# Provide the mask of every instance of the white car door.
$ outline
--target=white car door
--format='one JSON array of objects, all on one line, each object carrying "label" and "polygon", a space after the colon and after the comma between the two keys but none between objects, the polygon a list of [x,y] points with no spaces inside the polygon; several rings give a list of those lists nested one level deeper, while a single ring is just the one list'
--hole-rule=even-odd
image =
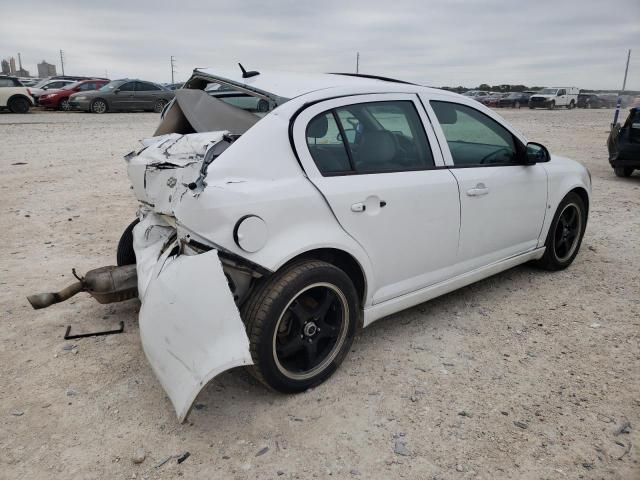
[{"label": "white car door", "polygon": [[469,104],[452,102],[450,98],[441,100],[428,98],[429,114],[436,120],[434,126],[444,152],[445,161],[458,181],[460,193],[461,215],[460,243],[458,253],[458,275],[536,248],[547,209],[547,175],[543,165],[524,165],[522,161],[525,151],[525,145],[521,139],[504,125],[486,108]]},{"label": "white car door", "polygon": [[375,94],[339,98],[319,103],[305,109],[296,120],[293,133],[295,146],[307,175],[324,196],[343,229],[362,245],[370,258],[375,278],[368,283],[373,305],[449,278],[451,266],[455,263],[459,228],[458,188],[454,176],[446,169],[431,126],[416,95],[402,94]]}]

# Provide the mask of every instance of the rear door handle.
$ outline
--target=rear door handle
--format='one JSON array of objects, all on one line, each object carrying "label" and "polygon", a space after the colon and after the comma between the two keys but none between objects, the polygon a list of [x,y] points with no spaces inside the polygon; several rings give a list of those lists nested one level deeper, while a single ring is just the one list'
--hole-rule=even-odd
[{"label": "rear door handle", "polygon": [[482,183],[478,183],[475,187],[468,190],[467,191],[467,195],[470,196],[481,196],[485,195],[489,193],[489,189]]},{"label": "rear door handle", "polygon": [[351,206],[351,211],[354,212],[358,213],[359,212],[364,212],[366,209],[365,203],[359,202],[352,205]]}]

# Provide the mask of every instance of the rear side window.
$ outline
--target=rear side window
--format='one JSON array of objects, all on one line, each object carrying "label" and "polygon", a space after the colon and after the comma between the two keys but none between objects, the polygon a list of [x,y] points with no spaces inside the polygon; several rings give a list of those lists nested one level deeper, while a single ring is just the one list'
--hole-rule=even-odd
[{"label": "rear side window", "polygon": [[[413,102],[409,101],[385,101],[348,105],[320,114],[311,121],[307,129],[307,142],[312,156],[322,174],[363,174],[430,169],[434,167],[434,161],[424,128]],[[319,140],[330,147],[318,148],[318,137],[308,133],[321,123],[327,126],[326,135]],[[339,156],[341,160],[340,169],[328,168],[327,148],[335,152],[331,154],[332,162]]]},{"label": "rear side window", "polygon": [[313,118],[307,127],[306,134],[307,144],[311,154],[319,170],[324,174],[343,174],[351,171],[351,167],[350,160],[341,137],[341,133],[332,110],[321,114]]},{"label": "rear side window", "polygon": [[4,78],[0,78],[0,87],[14,87],[15,85],[13,79]]},{"label": "rear side window", "polygon": [[455,166],[485,166],[517,164],[519,159],[519,147],[511,133],[504,127],[494,120],[475,109],[461,104],[436,101],[431,101],[430,103],[443,130]]}]

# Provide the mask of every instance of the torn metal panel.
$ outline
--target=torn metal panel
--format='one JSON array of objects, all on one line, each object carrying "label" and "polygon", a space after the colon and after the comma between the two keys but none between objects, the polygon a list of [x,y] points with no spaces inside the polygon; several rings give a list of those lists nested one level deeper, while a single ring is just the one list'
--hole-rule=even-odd
[{"label": "torn metal panel", "polygon": [[183,255],[171,256],[168,248],[156,264],[145,293],[139,319],[142,343],[145,353],[152,368],[173,404],[179,421],[184,421],[197,395],[212,378],[226,370],[239,366],[252,364],[247,334],[227,282],[216,250],[193,256]]},{"label": "torn metal panel", "polygon": [[126,157],[128,172],[137,199],[152,208],[158,213],[173,215],[175,206],[183,195],[189,190],[189,185],[199,178],[202,166],[208,151],[222,141],[228,131],[217,131],[215,132],[197,133],[185,135],[174,133],[157,137],[155,143],[145,142],[146,147],[137,154],[131,154]]}]

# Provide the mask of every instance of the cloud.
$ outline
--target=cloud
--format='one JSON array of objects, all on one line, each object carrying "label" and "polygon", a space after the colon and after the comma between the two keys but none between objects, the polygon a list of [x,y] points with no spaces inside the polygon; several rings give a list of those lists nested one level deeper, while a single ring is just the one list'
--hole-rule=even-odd
[{"label": "cloud", "polygon": [[635,48],[628,83],[629,89],[640,89],[640,4],[637,0],[618,0],[613,8],[610,3],[593,1],[542,0],[537,2],[432,0],[425,1],[403,0],[328,0],[310,2],[286,0],[262,1],[225,0],[214,2],[183,0],[179,2],[106,0],[100,3],[75,0],[60,0],[53,9],[50,2],[40,1],[15,2],[3,10],[3,26],[0,32],[0,56],[15,56],[21,51],[24,67],[35,73],[37,63],[44,59],[60,67],[59,49],[65,50],[65,70],[67,74],[108,75],[112,78],[135,77],[162,82],[171,80],[169,57],[177,57],[177,79],[184,81],[195,67],[231,67],[241,60],[248,68],[313,72],[354,71],[356,52],[360,52],[361,72],[390,76],[430,85],[477,85],[481,83],[522,83],[530,85],[573,85],[585,88],[620,88],[627,48]]}]

